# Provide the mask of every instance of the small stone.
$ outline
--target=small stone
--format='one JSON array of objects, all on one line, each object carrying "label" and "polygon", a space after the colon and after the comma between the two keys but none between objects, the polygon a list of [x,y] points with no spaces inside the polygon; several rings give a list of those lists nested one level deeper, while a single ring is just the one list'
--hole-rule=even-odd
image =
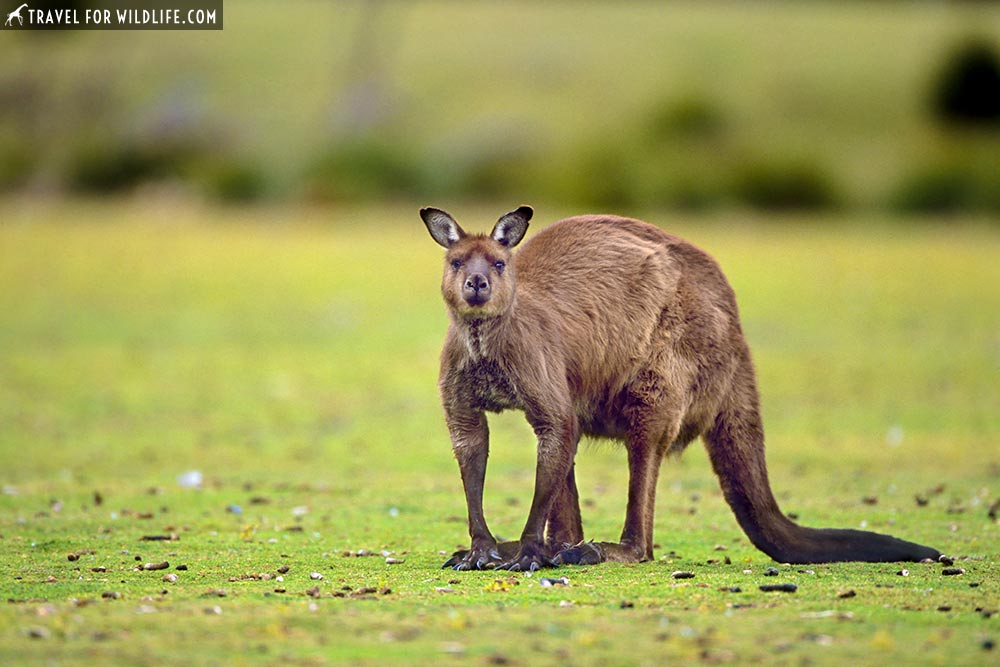
[{"label": "small stone", "polygon": [[946,566],[954,566],[954,558],[947,556],[942,554],[939,558],[938,561],[942,564]]},{"label": "small stone", "polygon": [[306,590],[306,594],[310,597],[316,598],[320,597],[320,590],[318,586]]},{"label": "small stone", "polygon": [[188,570],[188,566],[186,564],[183,564],[176,566],[175,570],[180,571],[186,571]]},{"label": "small stone", "polygon": [[97,566],[99,567],[95,567],[91,568],[91,571],[97,573],[102,573],[106,572],[106,567],[102,566]]},{"label": "small stone", "polygon": [[688,571],[676,571],[671,574],[674,579],[690,579],[695,577],[695,573]]},{"label": "small stone", "polygon": [[71,553],[67,555],[67,560],[71,562],[76,561],[79,559],[79,555],[75,553]]},{"label": "small stone", "polygon": [[27,634],[30,638],[37,639],[46,639],[50,638],[51,634],[47,628],[41,626],[37,626],[28,629]]},{"label": "small stone", "polygon": [[402,564],[405,562],[405,559],[401,559],[393,557],[387,557],[384,562],[389,565]]},{"label": "small stone", "polygon": [[276,570],[280,574],[284,574],[286,573],[290,570],[290,566],[286,565],[283,565]]},{"label": "small stone", "polygon": [[843,599],[852,598],[856,596],[856,592],[853,588],[845,591],[838,593],[837,598]]},{"label": "small stone", "polygon": [[162,576],[162,581],[170,583],[176,582],[179,576],[173,573],[169,573]]},{"label": "small stone", "polygon": [[627,600],[622,600],[619,605],[620,608],[625,609],[630,608],[634,608],[634,602]]},{"label": "small stone", "polygon": [[937,607],[937,611],[942,612],[947,612],[951,611],[952,607],[949,605],[942,605]]},{"label": "small stone", "polygon": [[561,577],[559,578],[541,578],[539,581],[540,586],[544,587],[565,586],[569,585],[569,581],[567,577]]},{"label": "small stone", "polygon": [[104,591],[101,596],[104,599],[112,599],[116,600],[122,597],[121,593],[117,591]]},{"label": "small stone", "polygon": [[1000,514],[1000,498],[991,505],[988,511],[988,517],[991,519],[996,520]]},{"label": "small stone", "polygon": [[980,586],[980,582],[970,582],[969,585],[970,588],[976,588]]},{"label": "small stone", "polygon": [[382,586],[377,592],[381,595],[388,595],[392,593],[392,589],[386,586]]},{"label": "small stone", "polygon": [[161,570],[169,568],[169,562],[164,561],[159,563],[147,563],[142,566],[142,570],[150,571]]},{"label": "small stone", "polygon": [[966,571],[962,568],[956,567],[950,567],[942,569],[942,575],[947,576],[963,575]]},{"label": "small stone", "polygon": [[906,569],[902,569],[895,573],[899,576],[908,577],[910,572]]},{"label": "small stone", "polygon": [[309,575],[311,580],[322,580],[325,578],[324,577],[321,573],[317,572],[313,572]]},{"label": "small stone", "polygon": [[797,591],[797,585],[793,583],[784,583],[786,584],[763,585],[759,586],[760,590],[764,592],[786,592],[793,593]]},{"label": "small stone", "polygon": [[765,570],[764,575],[765,576],[777,576],[781,573],[780,572],[777,568],[771,567],[770,567]]}]

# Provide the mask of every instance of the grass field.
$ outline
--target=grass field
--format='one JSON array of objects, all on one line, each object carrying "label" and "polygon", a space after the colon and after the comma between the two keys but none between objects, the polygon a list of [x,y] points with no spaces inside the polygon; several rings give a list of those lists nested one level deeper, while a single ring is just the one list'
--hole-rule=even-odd
[{"label": "grass field", "polygon": [[[444,556],[467,540],[461,487],[435,394],[436,355],[447,320],[437,290],[440,255],[411,207],[342,209],[210,209],[141,203],[72,202],[43,206],[6,202],[0,211],[0,582],[0,661],[4,664],[549,664],[654,665],[676,660],[799,665],[880,664],[988,664],[1000,635],[1000,526],[986,514],[1000,495],[1000,268],[1000,230],[968,220],[933,224],[876,219],[786,220],[653,218],[715,254],[735,286],[761,378],[773,484],[784,508],[805,524],[871,528],[935,546],[956,557],[965,574],[945,577],[940,564],[890,564],[780,566],[749,546],[726,507],[700,446],[667,465],[660,479],[656,562],[554,570],[569,586],[542,587],[541,576],[441,571]],[[517,415],[502,415],[494,421],[486,504],[493,528],[516,536],[527,513],[534,455],[530,432]],[[603,444],[580,451],[578,471],[586,532],[610,540],[619,532],[625,497],[624,454]],[[470,227],[487,226],[498,210],[453,211]],[[763,593],[759,584],[797,583],[797,593]],[[202,473],[199,489],[180,483],[191,470]],[[566,212],[539,211],[537,226]],[[674,580],[675,570],[693,571],[694,579]],[[170,563],[164,570],[142,570],[146,563]]]}]

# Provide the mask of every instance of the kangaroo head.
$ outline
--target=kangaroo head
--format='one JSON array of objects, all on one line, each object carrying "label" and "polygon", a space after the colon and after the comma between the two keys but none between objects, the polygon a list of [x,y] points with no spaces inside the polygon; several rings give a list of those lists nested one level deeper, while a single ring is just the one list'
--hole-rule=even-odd
[{"label": "kangaroo head", "polygon": [[511,251],[523,238],[533,213],[531,207],[523,206],[500,217],[490,234],[467,234],[449,214],[436,208],[422,208],[420,214],[432,238],[447,250],[442,283],[442,293],[447,304],[454,314],[463,319],[478,319],[505,314],[513,304],[515,291],[515,275],[510,263]]}]

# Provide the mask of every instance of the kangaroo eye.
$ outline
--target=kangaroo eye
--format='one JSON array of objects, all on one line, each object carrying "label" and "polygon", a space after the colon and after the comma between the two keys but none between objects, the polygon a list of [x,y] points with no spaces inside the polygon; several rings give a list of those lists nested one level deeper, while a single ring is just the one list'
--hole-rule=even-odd
[{"label": "kangaroo eye", "polygon": [[456,270],[460,268],[461,268],[462,264],[461,260],[456,259],[451,262],[451,267]]},{"label": "kangaroo eye", "polygon": [[506,265],[504,261],[500,260],[500,261],[495,262],[494,266],[499,273],[502,273],[505,268]]}]

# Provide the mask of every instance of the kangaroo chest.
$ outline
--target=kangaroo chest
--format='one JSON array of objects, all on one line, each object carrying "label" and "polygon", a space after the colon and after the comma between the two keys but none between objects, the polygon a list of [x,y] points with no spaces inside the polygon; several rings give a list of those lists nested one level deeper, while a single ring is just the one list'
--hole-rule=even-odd
[{"label": "kangaroo chest", "polygon": [[491,412],[500,412],[507,409],[516,409],[521,407],[514,384],[511,380],[507,371],[495,360],[487,358],[480,358],[470,363],[462,372],[462,386],[474,407]]}]

